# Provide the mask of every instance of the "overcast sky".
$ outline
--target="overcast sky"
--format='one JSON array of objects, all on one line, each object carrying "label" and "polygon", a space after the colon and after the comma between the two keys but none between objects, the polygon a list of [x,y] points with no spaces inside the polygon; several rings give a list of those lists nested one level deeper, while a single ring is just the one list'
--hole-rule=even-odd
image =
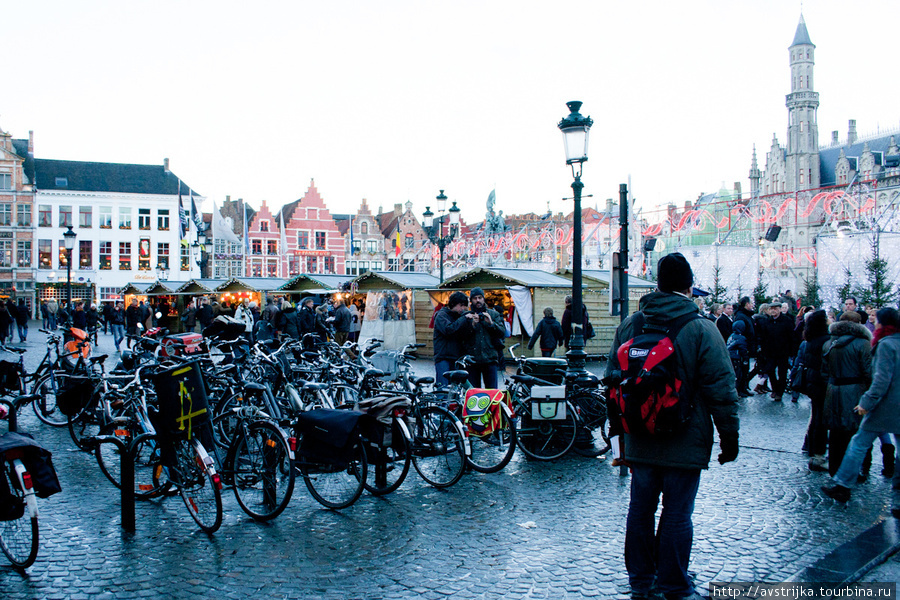
[{"label": "overcast sky", "polygon": [[[688,200],[741,180],[745,192],[754,142],[762,168],[774,133],[783,144],[787,126],[785,96],[791,89],[788,53],[801,13],[800,3],[786,0],[612,1],[314,1],[255,2],[203,1],[103,2],[58,0],[2,3],[4,70],[0,128],[22,139],[33,129],[37,158],[161,165],[167,156],[174,172],[197,191],[220,204],[226,195],[275,208],[302,196],[312,178],[333,213],[355,212],[364,197],[374,210],[410,200],[421,214],[441,189],[461,206],[465,220],[481,220],[489,192],[496,187],[497,208],[509,214],[571,209],[571,179],[556,123],[567,114],[566,100],[583,100],[582,113],[592,117],[590,161],[584,167],[585,205],[603,205],[631,175],[634,197],[645,207]],[[846,136],[848,119],[856,119],[860,135],[899,128],[896,30],[900,7],[897,0],[806,0],[802,10],[816,51],[815,88],[820,94],[819,141],[829,141],[833,129]]]}]

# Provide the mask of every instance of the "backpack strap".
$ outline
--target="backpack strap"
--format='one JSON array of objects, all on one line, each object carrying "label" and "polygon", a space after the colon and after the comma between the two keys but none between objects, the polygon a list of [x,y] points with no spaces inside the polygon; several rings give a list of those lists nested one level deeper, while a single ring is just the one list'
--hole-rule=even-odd
[{"label": "backpack strap", "polygon": [[698,312],[692,312],[672,320],[664,324],[659,325],[655,324],[648,324],[648,328],[664,333],[674,342],[683,327],[690,322],[697,319],[703,318]]},{"label": "backpack strap", "polygon": [[642,311],[638,311],[633,315],[632,326],[632,337],[636,337],[642,334],[645,322],[644,315]]}]

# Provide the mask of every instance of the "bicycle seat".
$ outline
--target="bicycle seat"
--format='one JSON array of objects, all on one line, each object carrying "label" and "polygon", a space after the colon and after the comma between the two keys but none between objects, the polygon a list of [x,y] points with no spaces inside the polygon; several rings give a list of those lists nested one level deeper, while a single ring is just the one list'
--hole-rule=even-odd
[{"label": "bicycle seat", "polygon": [[376,369],[367,369],[364,373],[364,378],[379,378],[384,377],[390,375],[383,371]]},{"label": "bicycle seat", "polygon": [[104,361],[108,358],[108,354],[103,354],[98,356],[89,358],[91,364],[103,364]]},{"label": "bicycle seat", "polygon": [[452,383],[460,383],[468,379],[469,375],[468,371],[460,370],[455,370],[451,371],[448,371],[443,374],[444,377]]},{"label": "bicycle seat", "polygon": [[434,377],[416,377],[410,376],[409,380],[414,386],[426,385],[434,383]]},{"label": "bicycle seat", "polygon": [[326,383],[308,382],[302,385],[302,390],[324,390],[329,388],[330,384]]}]

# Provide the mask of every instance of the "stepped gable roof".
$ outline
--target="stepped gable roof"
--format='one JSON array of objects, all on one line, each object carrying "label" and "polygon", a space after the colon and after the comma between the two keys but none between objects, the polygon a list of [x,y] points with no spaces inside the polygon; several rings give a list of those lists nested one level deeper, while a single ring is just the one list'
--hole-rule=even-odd
[{"label": "stepped gable roof", "polygon": [[331,216],[335,223],[339,232],[343,235],[347,235],[350,227],[351,219],[351,215],[347,214],[332,214]]},{"label": "stepped gable roof", "polygon": [[16,154],[24,159],[23,168],[25,175],[30,182],[34,183],[35,170],[34,159],[33,155],[28,153],[28,144],[30,142],[26,139],[13,139],[12,142]]},{"label": "stepped gable roof", "polygon": [[[65,190],[95,192],[111,192],[141,194],[177,195],[179,190],[179,178],[161,165],[143,165],[40,159],[35,159],[35,184],[39,190]],[[193,192],[189,186],[181,181],[181,192],[183,196],[200,195]]]},{"label": "stepped gable roof", "polygon": [[790,47],[801,45],[809,45],[816,46],[811,42],[804,19],[801,13],[800,20],[796,31],[794,39]]}]

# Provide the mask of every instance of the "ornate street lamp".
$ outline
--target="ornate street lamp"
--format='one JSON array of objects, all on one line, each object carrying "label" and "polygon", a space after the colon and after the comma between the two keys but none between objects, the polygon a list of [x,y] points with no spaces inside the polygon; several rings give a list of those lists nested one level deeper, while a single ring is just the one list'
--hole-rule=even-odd
[{"label": "ornate street lamp", "polygon": [[208,252],[205,251],[206,244],[208,243],[208,238],[206,232],[198,232],[196,241],[191,246],[192,255],[195,262],[200,269],[200,277],[202,278],[204,274],[203,272],[208,259]]},{"label": "ornate street lamp", "polygon": [[[428,206],[423,214],[423,227],[431,243],[437,246],[440,252],[440,283],[444,282],[444,250],[455,238],[458,233],[461,211],[454,200],[449,211],[445,210],[447,198],[444,194],[444,190],[440,190],[440,194],[436,198],[439,215],[436,219]],[[443,221],[449,216],[449,224],[447,236],[443,234]],[[444,211],[449,215],[443,215]]]},{"label": "ornate street lamp", "polygon": [[573,330],[567,357],[570,373],[582,372],[585,370],[586,355],[584,348],[582,288],[582,220],[581,197],[584,185],[581,181],[582,164],[588,160],[588,150],[589,130],[593,123],[592,118],[583,116],[578,112],[583,103],[577,100],[566,103],[571,113],[558,123],[558,128],[562,131],[566,156],[566,164],[571,166],[574,179],[572,185],[574,201],[573,256],[572,326]]},{"label": "ornate street lamp", "polygon": [[77,234],[73,230],[73,225],[68,225],[67,231],[63,234],[65,247],[67,256],[67,311],[71,312],[72,291],[71,286],[71,274],[72,252]]},{"label": "ornate street lamp", "polygon": [[169,269],[168,265],[164,263],[160,260],[156,269],[158,276],[159,281],[167,281],[169,273]]}]

